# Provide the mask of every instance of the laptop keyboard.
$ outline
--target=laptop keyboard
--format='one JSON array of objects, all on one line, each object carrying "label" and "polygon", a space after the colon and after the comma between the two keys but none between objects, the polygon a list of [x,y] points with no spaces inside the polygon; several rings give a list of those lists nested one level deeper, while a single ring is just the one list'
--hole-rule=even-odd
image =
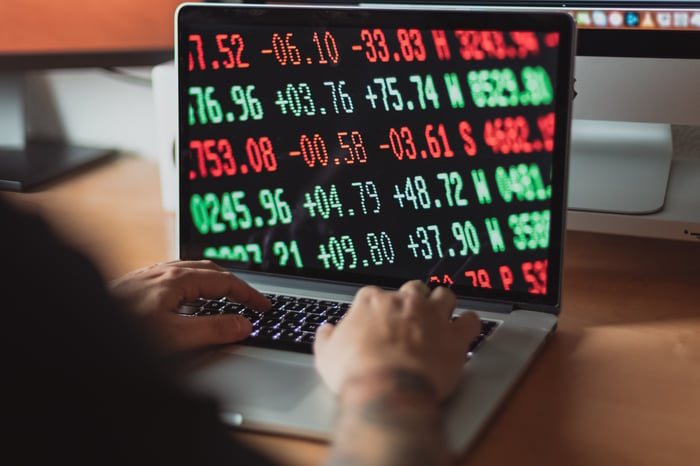
[{"label": "laptop keyboard", "polygon": [[[200,299],[181,305],[177,313],[188,316],[204,316],[218,314],[235,313],[243,316],[250,320],[253,326],[252,334],[242,344],[306,353],[311,353],[316,330],[322,324],[328,322],[335,324],[339,323],[350,306],[350,302],[333,301],[274,294],[264,294],[272,303],[271,310],[260,312],[224,298],[218,299]],[[484,339],[494,331],[499,322],[493,320],[481,319],[481,332],[470,345],[469,355],[475,352]]]}]

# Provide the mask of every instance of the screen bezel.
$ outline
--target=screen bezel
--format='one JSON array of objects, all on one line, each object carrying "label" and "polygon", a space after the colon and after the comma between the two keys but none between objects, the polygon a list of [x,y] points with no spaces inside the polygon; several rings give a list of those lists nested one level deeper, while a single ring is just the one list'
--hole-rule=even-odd
[{"label": "screen bezel", "polygon": [[[550,203],[551,219],[547,291],[547,295],[534,295],[529,293],[479,288],[454,289],[460,298],[505,303],[522,308],[558,313],[560,305],[565,213],[572,96],[573,92],[573,67],[575,40],[575,28],[569,15],[558,13],[533,14],[521,13],[466,12],[462,15],[449,11],[431,11],[420,14],[388,8],[372,9],[344,7],[221,5],[185,4],[178,9],[176,17],[176,61],[178,73],[178,96],[188,95],[186,85],[188,48],[178,46],[187,43],[188,25],[200,21],[211,23],[232,22],[232,24],[280,26],[347,27],[365,28],[370,27],[397,28],[408,24],[421,29],[444,28],[518,29],[540,31],[559,31],[560,37],[558,76],[570,77],[569,81],[561,80],[556,90],[556,135],[552,163],[552,194]],[[191,253],[187,247],[189,228],[184,212],[188,212],[188,181],[189,173],[186,162],[188,151],[186,138],[179,137],[188,134],[187,116],[187,99],[178,99],[178,131],[179,199],[178,210],[179,250],[181,259],[202,259],[201,255]],[[388,288],[398,288],[405,279],[377,277],[361,274],[350,274],[350,280],[341,277],[349,274],[334,273],[335,279],[330,279],[328,271],[307,271],[304,275],[293,273],[285,275],[336,283],[363,285],[369,283]],[[256,273],[237,263],[220,261],[228,269],[247,273]]]},{"label": "screen bezel", "polygon": [[[687,31],[663,30],[647,30],[579,29],[576,54],[583,56],[650,58],[673,58],[700,59],[700,47],[693,47],[693,40],[697,41],[700,34],[700,29]],[[475,7],[484,9],[495,8],[509,8],[518,9],[535,8],[545,10],[568,10],[578,8],[626,9],[656,9],[673,11],[675,9],[700,9],[697,3],[686,1],[636,1],[602,0],[596,1],[572,0],[565,2],[558,0],[364,0],[353,2],[341,0],[331,0],[326,3],[341,4],[359,3],[366,4],[381,4],[412,5],[425,4],[433,6],[440,5]],[[244,3],[255,3],[245,0]]]}]

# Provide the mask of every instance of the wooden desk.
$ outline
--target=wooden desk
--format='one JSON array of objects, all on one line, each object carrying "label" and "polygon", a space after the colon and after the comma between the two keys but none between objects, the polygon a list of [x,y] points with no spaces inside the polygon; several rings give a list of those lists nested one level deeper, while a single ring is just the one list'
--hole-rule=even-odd
[{"label": "wooden desk", "polygon": [[[659,466],[700,464],[700,244],[569,232],[566,244],[563,310],[558,331],[471,451],[459,463],[488,466],[529,465]],[[123,157],[36,193],[7,195],[21,204],[43,211],[58,229],[94,257],[108,279],[140,266],[174,257],[175,226],[174,215],[161,211],[157,164],[132,157]],[[314,466],[324,461],[326,445],[293,439],[253,434],[236,434],[280,461],[282,465]]]}]

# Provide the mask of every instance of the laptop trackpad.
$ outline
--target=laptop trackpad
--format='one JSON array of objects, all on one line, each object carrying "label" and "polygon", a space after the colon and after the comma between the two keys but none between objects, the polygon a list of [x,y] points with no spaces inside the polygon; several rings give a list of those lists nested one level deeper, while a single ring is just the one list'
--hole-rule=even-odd
[{"label": "laptop trackpad", "polygon": [[191,381],[195,389],[214,397],[223,407],[258,408],[262,406],[273,411],[288,411],[296,407],[318,384],[319,380],[314,368],[311,364],[291,361],[280,361],[261,357],[225,352],[220,352],[213,355],[213,359],[192,373]]}]

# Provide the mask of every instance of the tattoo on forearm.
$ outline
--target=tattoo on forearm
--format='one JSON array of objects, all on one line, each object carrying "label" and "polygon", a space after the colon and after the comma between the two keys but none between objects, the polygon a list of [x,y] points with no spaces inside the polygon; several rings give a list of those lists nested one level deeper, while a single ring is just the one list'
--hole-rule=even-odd
[{"label": "tattoo on forearm", "polygon": [[449,456],[441,423],[441,417],[434,387],[424,376],[408,370],[394,369],[377,374],[371,374],[362,380],[349,381],[351,393],[341,397],[338,416],[338,428],[327,466],[410,466],[447,465]]}]

